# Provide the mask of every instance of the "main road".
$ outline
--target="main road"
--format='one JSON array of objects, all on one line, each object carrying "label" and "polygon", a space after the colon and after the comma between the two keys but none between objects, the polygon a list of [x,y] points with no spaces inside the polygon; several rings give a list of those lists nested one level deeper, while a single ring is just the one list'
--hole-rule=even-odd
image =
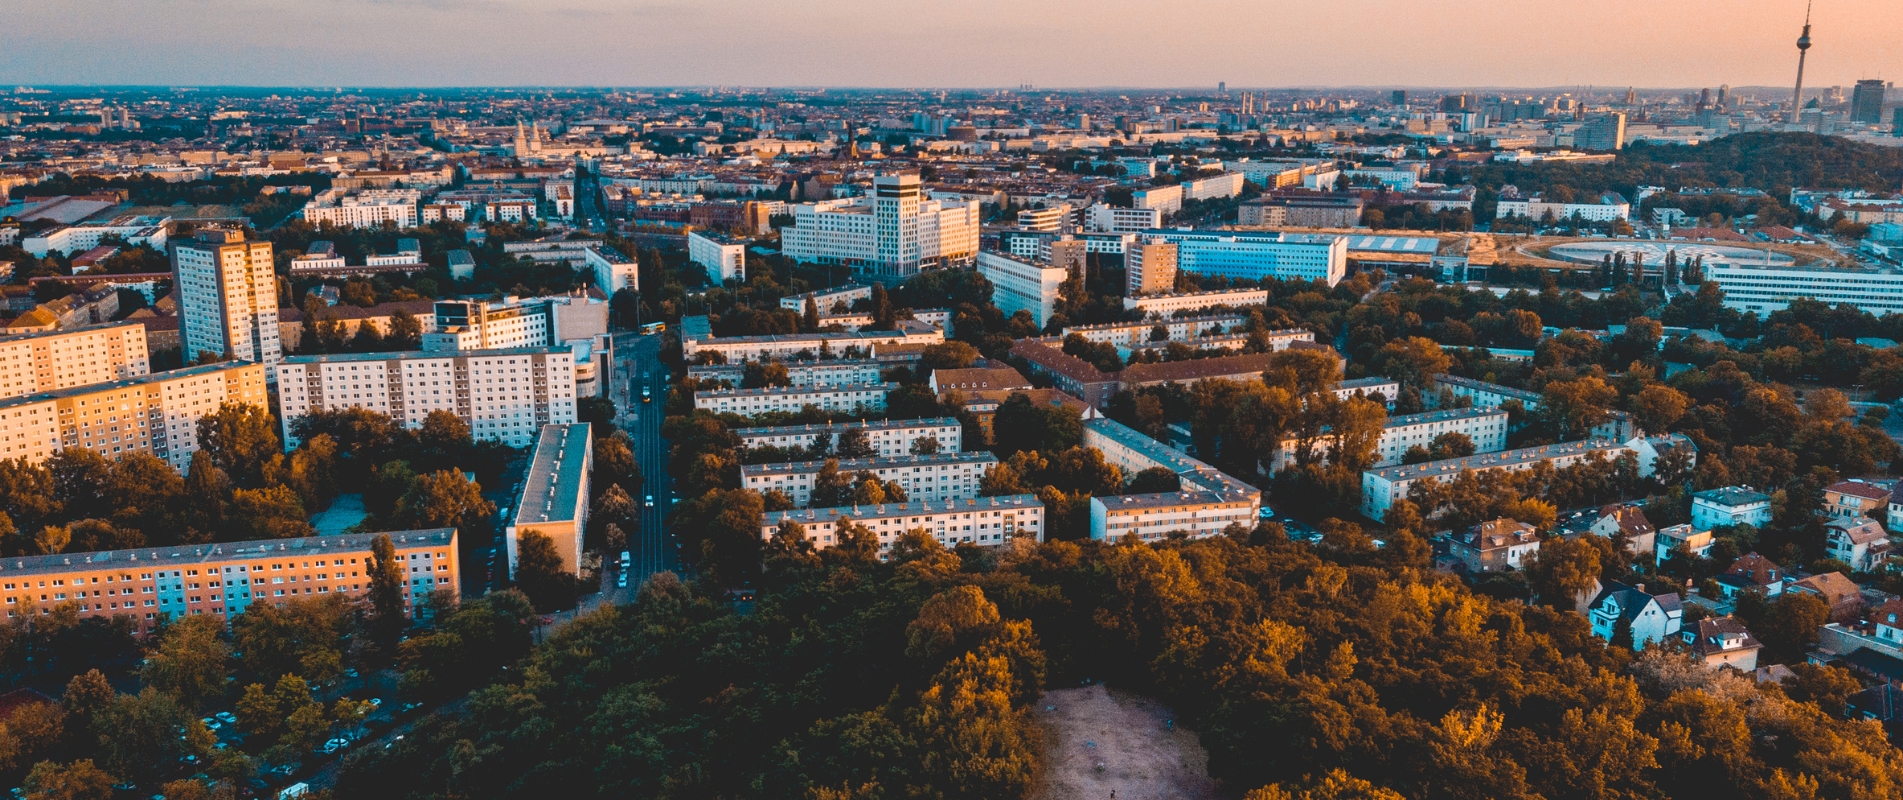
[{"label": "main road", "polygon": [[[672,488],[668,470],[668,446],[661,434],[670,371],[660,360],[661,335],[616,334],[615,339],[615,369],[611,382],[620,426],[628,435],[633,454],[643,473],[641,495],[635,498],[639,506],[639,531],[630,534],[631,563],[626,588],[605,584],[603,593],[620,601],[628,600],[648,576],[663,571],[679,571],[679,555],[674,537],[665,529]],[[617,559],[619,554],[609,554],[609,559]],[[616,560],[612,570],[620,570]]]}]

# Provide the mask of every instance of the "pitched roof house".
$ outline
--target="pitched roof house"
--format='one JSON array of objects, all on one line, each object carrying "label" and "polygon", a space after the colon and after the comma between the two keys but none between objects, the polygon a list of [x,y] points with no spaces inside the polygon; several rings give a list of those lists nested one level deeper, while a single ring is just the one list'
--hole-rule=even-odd
[{"label": "pitched roof house", "polygon": [[1742,623],[1731,617],[1704,618],[1683,630],[1682,637],[1694,656],[1710,667],[1729,667],[1753,673],[1757,665],[1758,651],[1762,649],[1762,644],[1752,636]]},{"label": "pitched roof house", "polygon": [[1637,650],[1678,634],[1683,626],[1683,604],[1675,591],[1654,595],[1647,592],[1643,584],[1632,586],[1613,582],[1606,585],[1592,601],[1586,614],[1594,635],[1610,641],[1614,638],[1620,622],[1625,622],[1631,631],[1632,645]]}]

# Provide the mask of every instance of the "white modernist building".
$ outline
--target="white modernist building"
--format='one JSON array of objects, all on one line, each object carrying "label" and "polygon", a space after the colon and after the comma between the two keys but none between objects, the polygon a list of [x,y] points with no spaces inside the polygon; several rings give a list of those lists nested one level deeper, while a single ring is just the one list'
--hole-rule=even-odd
[{"label": "white modernist building", "polygon": [[436,302],[434,331],[423,334],[422,349],[435,352],[554,346],[576,340],[591,339],[608,333],[609,305],[606,301],[579,296],[556,296],[528,298],[508,298],[499,302],[448,300]]},{"label": "white modernist building", "polygon": [[1138,297],[1124,297],[1123,304],[1126,309],[1139,309],[1151,316],[1169,316],[1182,311],[1196,311],[1212,308],[1239,308],[1265,305],[1268,299],[1268,290],[1221,290],[1200,292],[1149,295]]},{"label": "white modernist building", "polygon": [[[1437,436],[1449,433],[1462,433],[1472,439],[1475,455],[1503,451],[1506,440],[1508,413],[1497,408],[1468,408],[1426,412],[1389,418],[1377,443],[1375,467],[1383,467],[1401,464],[1408,449],[1417,446],[1427,448]],[[1293,463],[1300,444],[1296,439],[1287,439],[1276,452],[1272,468],[1278,472]],[[1311,443],[1311,452],[1326,461],[1326,438]]]},{"label": "white modernist building", "polygon": [[1255,526],[1261,506],[1260,490],[1106,417],[1084,421],[1083,445],[1100,450],[1106,462],[1118,466],[1127,478],[1149,468],[1167,469],[1179,476],[1180,486],[1178,492],[1093,497],[1090,503],[1092,539],[1113,540],[1128,535],[1151,542],[1180,531],[1193,539],[1221,534],[1229,525]]},{"label": "white modernist building", "polygon": [[455,352],[401,352],[296,356],[286,359],[279,368],[279,416],[287,446],[296,446],[292,422],[311,413],[359,407],[389,415],[407,429],[418,429],[431,411],[450,411],[470,426],[473,439],[523,447],[532,444],[544,424],[566,425],[576,422],[577,397],[574,357],[570,349],[527,347]]},{"label": "white modernist building", "polygon": [[923,419],[879,420],[828,425],[813,425],[743,428],[732,431],[746,448],[772,447],[781,449],[798,448],[810,449],[817,441],[829,442],[827,452],[837,452],[839,438],[851,430],[864,430],[870,446],[878,457],[889,458],[910,455],[913,443],[921,437],[937,441],[940,453],[953,454],[962,452],[962,425],[953,417]]},{"label": "white modernist building", "polygon": [[718,233],[693,231],[687,235],[687,247],[690,260],[705,270],[711,283],[717,286],[729,280],[745,281],[745,242]]},{"label": "white modernist building", "polygon": [[191,241],[172,246],[172,259],[182,350],[187,363],[206,352],[229,358],[263,364],[270,376],[281,357],[276,278],[272,245],[267,241],[247,242],[239,231],[223,229],[200,229]]},{"label": "white modernist building", "polygon": [[[1194,344],[1195,340],[1237,330],[1248,324],[1249,318],[1241,315],[1220,315],[1159,320],[1105,323],[1065,327],[1061,333],[1066,337],[1076,334],[1093,343],[1109,343],[1124,349],[1153,342],[1156,327],[1163,326],[1168,334],[1164,341]],[[1289,336],[1292,340],[1313,341],[1313,334],[1309,330],[1291,330],[1271,332],[1272,337],[1278,334]],[[1285,344],[1277,349],[1287,349]]]},{"label": "white modernist building", "polygon": [[887,175],[874,178],[871,197],[831,200],[794,206],[794,227],[782,229],[782,254],[798,262],[850,265],[857,273],[904,277],[929,268],[970,264],[979,248],[980,203],[921,199],[918,175]]},{"label": "white modernist building", "polygon": [[1549,214],[1556,221],[1575,219],[1591,222],[1604,222],[1629,219],[1631,205],[1616,193],[1608,193],[1589,203],[1548,202],[1538,195],[1528,198],[1502,196],[1498,201],[1496,218],[1503,219],[1518,217],[1538,222],[1547,219]]},{"label": "white modernist building", "polygon": [[0,399],[138,377],[150,373],[145,327],[135,322],[124,322],[11,336],[0,337]]},{"label": "white modernist building", "polygon": [[[904,455],[887,458],[834,460],[835,466],[841,477],[850,478],[862,472],[869,473],[882,481],[897,483],[904,490],[907,500],[944,502],[978,497],[980,480],[998,465],[998,458],[988,451],[931,455]],[[802,508],[810,503],[815,482],[826,461],[806,461],[741,466],[741,487],[763,494],[777,489]]]},{"label": "white modernist building", "polygon": [[22,248],[39,258],[55,251],[70,255],[83,252],[98,246],[103,237],[112,236],[125,240],[129,245],[147,245],[162,251],[167,246],[170,217],[125,215],[102,224],[86,224],[55,227],[20,240]]},{"label": "white modernist building", "polygon": [[359,228],[379,227],[387,222],[398,228],[416,227],[418,220],[417,205],[421,198],[421,191],[410,189],[376,189],[350,194],[343,190],[333,190],[322,193],[298,212],[300,218],[313,225],[329,224],[340,227]]},{"label": "white modernist building", "polygon": [[883,555],[903,533],[915,529],[925,531],[946,548],[965,543],[981,546],[1002,546],[1017,536],[1043,542],[1044,507],[1034,494],[984,497],[947,502],[912,502],[770,512],[764,515],[761,536],[763,541],[771,540],[784,522],[795,522],[803,528],[806,540],[822,550],[840,543],[839,527],[846,519],[871,531],[878,540]]},{"label": "white modernist building", "polygon": [[853,303],[862,299],[870,299],[872,291],[871,285],[850,285],[783,297],[780,302],[782,308],[803,312],[806,302],[810,298],[816,303],[818,312],[822,315],[833,313],[837,310],[849,310]]},{"label": "white modernist building", "polygon": [[[841,360],[817,362],[789,362],[784,364],[790,385],[795,387],[836,386],[880,383],[884,372],[891,365],[875,360]],[[697,380],[725,381],[732,387],[738,387],[743,381],[745,368],[743,364],[688,365],[688,376]]]},{"label": "white modernist building", "polygon": [[983,251],[978,254],[977,269],[993,286],[993,301],[1007,318],[1019,311],[1029,312],[1036,326],[1041,329],[1049,322],[1061,293],[1062,286],[1069,276],[1068,271],[1061,267],[1032,262],[994,251]]},{"label": "white modernist building", "polygon": [[1704,532],[1721,526],[1742,525],[1761,527],[1771,520],[1771,496],[1742,486],[1732,486],[1693,493],[1691,526]]},{"label": "white modernist building", "polygon": [[1139,233],[1156,228],[1161,225],[1165,215],[1160,208],[1119,208],[1100,203],[1090,207],[1086,213],[1086,227],[1092,231],[1119,234],[1130,234]]},{"label": "white modernist building", "polygon": [[540,429],[515,507],[515,512],[505,531],[505,544],[509,570],[513,574],[518,561],[520,535],[530,532],[542,533],[551,539],[566,571],[578,575],[589,511],[590,475],[592,468],[592,440],[589,423],[547,424]]},{"label": "white modernist building", "polygon": [[796,412],[809,405],[824,411],[852,413],[862,410],[878,411],[885,408],[887,395],[898,388],[900,384],[882,383],[877,384],[824,387],[787,387],[702,391],[695,392],[694,400],[696,409],[750,416],[770,412]]},{"label": "white modernist building", "polygon": [[1763,317],[1788,307],[1790,300],[1800,298],[1812,299],[1831,305],[1848,304],[1877,316],[1903,311],[1903,271],[1883,269],[1852,269],[1797,267],[1762,267],[1731,263],[1705,266],[1706,279],[1715,282],[1724,292],[1724,305],[1739,311],[1755,313]]},{"label": "white modernist building", "polygon": [[834,356],[851,359],[870,358],[881,345],[938,345],[945,341],[944,330],[926,323],[910,321],[901,322],[899,331],[857,331],[713,338],[704,332],[708,326],[705,317],[683,318],[681,334],[684,358],[691,361],[704,352],[716,353],[727,362],[769,359],[788,361]]},{"label": "white modernist building", "polygon": [[1266,278],[1300,281],[1321,281],[1332,287],[1346,275],[1347,245],[1345,237],[1316,234],[1297,234],[1278,232],[1194,231],[1162,229],[1146,231],[1141,235],[1177,245],[1179,272],[1255,280]]},{"label": "white modernist building", "polygon": [[[1395,501],[1406,498],[1414,485],[1421,480],[1452,480],[1465,470],[1480,472],[1496,470],[1518,471],[1528,469],[1543,461],[1551,461],[1555,468],[1567,468],[1595,456],[1611,459],[1632,451],[1628,446],[1609,440],[1590,440],[1583,442],[1572,442],[1407,465],[1372,469],[1363,473],[1362,513],[1374,520],[1383,520]],[[1431,516],[1439,509],[1420,509],[1423,516]]]}]

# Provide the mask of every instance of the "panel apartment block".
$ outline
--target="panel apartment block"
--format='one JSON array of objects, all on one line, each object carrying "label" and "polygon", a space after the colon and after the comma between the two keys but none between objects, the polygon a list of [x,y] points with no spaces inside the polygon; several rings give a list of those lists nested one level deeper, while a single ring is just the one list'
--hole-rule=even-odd
[{"label": "panel apartment block", "polygon": [[270,373],[281,357],[276,278],[272,247],[268,241],[248,242],[238,230],[200,229],[191,241],[174,244],[171,252],[183,355],[188,363],[203,351],[265,365]]},{"label": "panel apartment block", "polygon": [[[788,379],[792,387],[823,387],[881,383],[884,370],[892,366],[886,362],[873,360],[842,360],[817,362],[784,362]],[[745,366],[741,364],[688,365],[688,376],[700,380],[726,380],[731,386],[738,387],[744,379]]]},{"label": "panel apartment block", "polygon": [[67,447],[82,447],[112,460],[136,451],[148,451],[182,472],[199,446],[196,422],[229,401],[268,409],[265,368],[261,365],[230,362],[140,376],[135,378],[0,399],[0,458],[21,458],[36,464]]},{"label": "panel apartment block", "polygon": [[[843,476],[867,471],[883,481],[896,482],[904,489],[908,500],[923,501],[959,500],[978,496],[979,480],[997,466],[999,460],[991,452],[979,452],[869,459],[837,459],[837,469]],[[742,488],[764,493],[778,489],[801,507],[810,503],[816,477],[826,463],[822,460],[741,466]]]},{"label": "panel apartment block", "polygon": [[[1475,454],[1495,453],[1504,449],[1508,425],[1508,413],[1500,408],[1472,408],[1432,411],[1389,418],[1378,441],[1376,467],[1400,465],[1408,449],[1416,446],[1426,449],[1440,434],[1455,433],[1467,435],[1473,442]],[[1277,451],[1271,469],[1279,471],[1293,464],[1299,443],[1294,439],[1287,439]],[[1321,462],[1326,462],[1327,440],[1322,439],[1312,443],[1313,451]]]},{"label": "panel apartment block", "polygon": [[1231,524],[1254,525],[1262,503],[1259,489],[1109,418],[1085,420],[1083,445],[1100,450],[1106,462],[1119,466],[1127,478],[1149,468],[1166,468],[1178,476],[1181,484],[1178,492],[1091,498],[1091,537],[1101,540],[1133,535],[1148,542],[1179,531],[1195,538],[1215,535]]},{"label": "panel apartment block", "polygon": [[[1528,469],[1543,461],[1551,461],[1554,467],[1563,469],[1580,463],[1593,456],[1614,459],[1632,450],[1628,446],[1609,440],[1590,440],[1527,448],[1407,465],[1373,469],[1363,473],[1362,513],[1373,519],[1382,521],[1394,501],[1406,498],[1414,484],[1427,479],[1450,481],[1466,470],[1477,472],[1500,470],[1516,471]],[[1421,509],[1423,515],[1431,516],[1437,509]]]},{"label": "panel apartment block", "polygon": [[273,540],[264,540],[60,554],[0,559],[0,596],[8,618],[35,613],[46,616],[57,606],[75,604],[81,618],[131,617],[135,630],[151,633],[163,619],[195,615],[234,616],[259,603],[282,607],[287,599],[311,599],[340,594],[355,602],[366,598],[373,541],[380,535],[390,537],[403,579],[403,597],[407,608],[436,591],[459,592],[460,571],[455,528]]},{"label": "panel apartment block", "polygon": [[921,437],[937,440],[941,453],[954,454],[962,451],[962,425],[955,417],[940,418],[854,422],[840,424],[742,428],[733,431],[744,447],[809,448],[823,438],[832,444],[827,452],[836,452],[839,438],[850,430],[865,430],[870,445],[878,456],[887,458],[910,455],[913,442]]},{"label": "panel apartment block", "polygon": [[150,373],[144,325],[135,323],[114,323],[12,336],[0,337],[0,398],[4,398],[139,377]]},{"label": "panel apartment block", "polygon": [[985,546],[1002,546],[1019,535],[1042,543],[1045,529],[1044,507],[1034,494],[984,497],[948,502],[912,502],[770,512],[763,517],[762,540],[770,540],[784,520],[796,522],[805,527],[806,540],[821,550],[838,544],[838,526],[843,519],[866,527],[877,536],[883,556],[902,533],[915,529],[926,531],[947,548],[964,543]]},{"label": "panel apartment block", "polygon": [[796,412],[809,405],[825,411],[854,413],[862,409],[874,411],[884,410],[888,393],[899,388],[896,382],[828,387],[777,387],[754,389],[695,391],[694,402],[697,409],[751,416],[763,413],[781,411]]},{"label": "panel apartment block", "polygon": [[540,430],[512,520],[506,530],[506,545],[509,569],[513,575],[518,556],[519,538],[525,532],[539,532],[551,538],[566,570],[578,575],[588,514],[592,456],[591,426],[587,423],[545,425]]},{"label": "panel apartment block", "polygon": [[358,407],[388,415],[407,429],[418,429],[431,411],[449,411],[467,423],[477,441],[498,441],[515,448],[532,445],[544,425],[576,422],[576,371],[572,351],[564,348],[510,348],[457,352],[402,352],[298,356],[286,359],[279,369],[279,415],[287,446],[293,446],[292,421],[317,411],[335,411]]}]

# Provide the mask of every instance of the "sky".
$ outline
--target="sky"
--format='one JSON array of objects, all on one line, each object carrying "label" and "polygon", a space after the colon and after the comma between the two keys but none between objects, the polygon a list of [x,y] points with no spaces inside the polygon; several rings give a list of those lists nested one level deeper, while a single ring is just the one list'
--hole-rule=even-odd
[{"label": "sky", "polygon": [[[1203,87],[1225,80],[1232,89],[1287,87],[1645,87],[1788,86],[1793,82],[1804,0],[1189,0],[256,0],[25,0],[0,17],[0,84],[73,85],[437,87],[442,86],[796,86],[974,88]],[[1817,0],[1806,86],[1850,85],[1859,78],[1903,79],[1903,4],[1896,0]]]}]

